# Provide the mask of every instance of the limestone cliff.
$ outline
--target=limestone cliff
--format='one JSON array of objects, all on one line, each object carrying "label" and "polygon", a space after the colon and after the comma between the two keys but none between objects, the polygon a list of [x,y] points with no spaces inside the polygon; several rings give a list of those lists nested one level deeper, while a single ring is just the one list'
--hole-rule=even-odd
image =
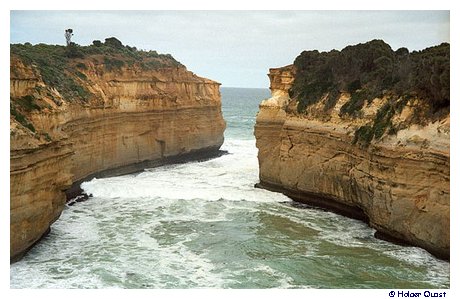
[{"label": "limestone cliff", "polygon": [[[365,220],[381,235],[422,247],[439,257],[448,259],[450,255],[450,154],[449,150],[450,128],[450,115],[445,106],[436,113],[415,93],[401,97],[395,92],[385,92],[375,97],[367,97],[356,113],[345,115],[343,107],[352,101],[353,91],[339,90],[331,103],[327,97],[333,92],[326,93],[298,110],[301,101],[292,89],[299,69],[296,65],[269,70],[272,97],[261,103],[255,126],[260,172],[260,186],[282,192],[299,201],[324,207]],[[371,137],[361,135],[364,127],[372,133]],[[389,108],[391,113],[384,114]]]},{"label": "limestone cliff", "polygon": [[85,53],[76,57],[66,57],[65,47],[42,45],[12,45],[10,76],[10,165],[10,256],[12,260],[17,259],[43,235],[60,215],[66,200],[64,191],[73,183],[96,173],[114,169],[121,169],[120,173],[150,166],[167,158],[193,153],[216,153],[223,142],[224,121],[222,116],[219,83],[196,76],[168,55],[162,55],[155,52],[141,52],[129,47],[113,48],[106,44],[81,48]]}]

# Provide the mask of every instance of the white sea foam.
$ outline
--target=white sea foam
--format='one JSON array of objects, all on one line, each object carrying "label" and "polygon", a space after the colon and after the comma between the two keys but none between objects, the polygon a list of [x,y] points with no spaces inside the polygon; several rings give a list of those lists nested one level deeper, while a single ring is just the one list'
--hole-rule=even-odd
[{"label": "white sea foam", "polygon": [[140,174],[101,179],[96,179],[83,183],[82,187],[85,192],[96,197],[129,199],[136,198],[153,198],[157,197],[188,200],[199,199],[207,201],[227,200],[234,201],[277,202],[290,201],[286,196],[260,189],[255,189],[254,184],[258,182],[258,165],[254,140],[227,140],[224,144],[223,149],[228,150],[229,154],[208,161],[171,165],[146,170]]},{"label": "white sea foam", "polygon": [[276,280],[277,285],[272,287],[275,288],[284,288],[282,289],[292,288],[293,279],[285,273],[280,272],[274,269],[267,265],[261,265],[251,270],[252,271],[258,272],[262,272],[269,275],[271,277]]}]

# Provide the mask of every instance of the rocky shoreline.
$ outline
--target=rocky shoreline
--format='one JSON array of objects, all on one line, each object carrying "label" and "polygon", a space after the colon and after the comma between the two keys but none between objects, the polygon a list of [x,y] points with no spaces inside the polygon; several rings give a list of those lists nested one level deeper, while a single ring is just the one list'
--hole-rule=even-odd
[{"label": "rocky shoreline", "polygon": [[292,199],[297,202],[309,205],[333,212],[340,215],[348,217],[354,219],[360,220],[366,223],[369,223],[369,218],[359,207],[348,205],[340,201],[340,199],[335,199],[331,197],[326,195],[324,196],[320,194],[304,192],[300,192],[296,190],[290,189],[277,185],[261,181],[254,186],[254,187],[264,189],[269,191],[281,193]]},{"label": "rocky shoreline", "polygon": [[[307,205],[310,208],[318,208],[338,214],[343,216],[362,221],[371,226],[369,218],[363,210],[358,207],[345,204],[339,199],[334,199],[327,196],[323,196],[319,194],[304,192],[300,192],[264,182],[255,183],[255,188],[259,188],[274,192],[282,193],[293,200],[298,203]],[[393,233],[382,231],[384,230],[376,230],[374,234],[375,238],[390,242],[402,246],[420,246],[410,242],[405,239],[394,237]],[[428,251],[434,256],[442,260],[450,261],[450,255],[446,255],[444,252],[433,249]]]}]

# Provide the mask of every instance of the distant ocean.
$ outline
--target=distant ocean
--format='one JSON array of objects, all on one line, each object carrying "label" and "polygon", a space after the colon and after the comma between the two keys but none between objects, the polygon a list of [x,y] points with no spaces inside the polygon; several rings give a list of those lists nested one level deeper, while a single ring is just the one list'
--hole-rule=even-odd
[{"label": "distant ocean", "polygon": [[222,107],[227,126],[223,148],[230,153],[208,161],[171,165],[146,170],[138,174],[94,180],[82,184],[83,190],[94,195],[89,200],[66,207],[61,217],[52,227],[51,233],[36,246],[20,261],[11,265],[10,276],[11,288],[399,288],[450,288],[450,264],[435,258],[421,248],[399,246],[373,238],[374,230],[363,223],[328,212],[296,204],[283,195],[253,188],[258,181],[257,151],[253,131],[258,104],[270,95],[267,89],[221,88],[223,103]]}]

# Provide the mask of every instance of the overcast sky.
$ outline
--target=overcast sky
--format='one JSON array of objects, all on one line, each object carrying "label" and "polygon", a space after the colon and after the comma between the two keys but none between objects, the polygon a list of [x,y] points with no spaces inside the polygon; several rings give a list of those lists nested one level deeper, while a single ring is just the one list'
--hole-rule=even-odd
[{"label": "overcast sky", "polygon": [[301,51],[317,49],[323,51],[334,49],[340,50],[346,46],[375,39],[382,39],[391,45],[394,50],[404,46],[412,50],[418,50],[444,42],[449,42],[449,11],[443,11],[11,11],[10,43],[32,43],[65,44],[64,32],[65,28],[73,28],[74,34],[73,41],[81,45],[88,45],[94,40],[114,36],[126,44],[142,49],[156,50],[160,53],[170,53],[190,70],[199,75],[221,82],[223,86],[242,87],[269,87],[267,73],[269,68],[291,64]]}]

